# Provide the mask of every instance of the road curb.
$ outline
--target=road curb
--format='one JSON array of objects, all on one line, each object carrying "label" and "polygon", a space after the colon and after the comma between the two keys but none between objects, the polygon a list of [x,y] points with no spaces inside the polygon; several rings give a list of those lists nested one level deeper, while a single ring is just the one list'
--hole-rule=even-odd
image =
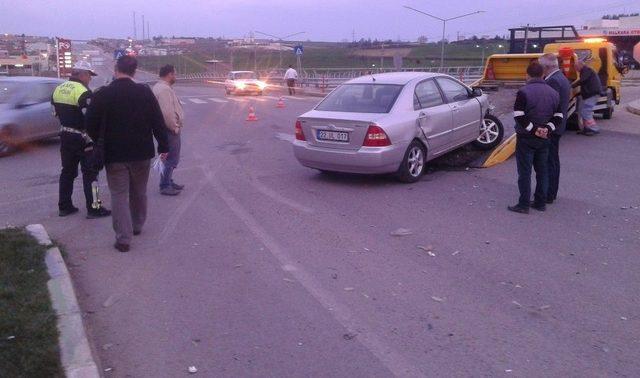
[{"label": "road curb", "polygon": [[628,103],[626,107],[629,112],[638,115],[640,115],[640,100],[636,100],[629,103]]},{"label": "road curb", "polygon": [[67,378],[99,378],[100,376],[97,366],[93,357],[89,342],[83,324],[82,314],[75,293],[69,272],[59,249],[53,245],[49,236],[42,224],[33,224],[26,227],[27,231],[42,245],[50,248],[46,252],[45,261],[50,279],[47,284],[53,307],[57,315],[57,325],[59,333],[59,344],[61,355],[61,361]]}]

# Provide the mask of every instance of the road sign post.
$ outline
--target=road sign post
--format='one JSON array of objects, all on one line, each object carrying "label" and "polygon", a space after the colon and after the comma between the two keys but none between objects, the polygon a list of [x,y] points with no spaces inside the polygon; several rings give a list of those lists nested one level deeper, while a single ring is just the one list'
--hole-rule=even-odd
[{"label": "road sign post", "polygon": [[298,76],[300,77],[302,74],[302,64],[301,60],[304,50],[302,45],[298,45],[294,47],[294,54],[296,55]]}]

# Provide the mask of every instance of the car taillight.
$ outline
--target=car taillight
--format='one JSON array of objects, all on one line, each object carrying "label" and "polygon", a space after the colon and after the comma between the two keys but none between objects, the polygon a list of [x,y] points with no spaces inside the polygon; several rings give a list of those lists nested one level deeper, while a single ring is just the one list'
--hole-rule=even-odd
[{"label": "car taillight", "polygon": [[295,136],[296,140],[302,141],[306,141],[302,128],[302,125],[300,121],[298,119],[295,124]]},{"label": "car taillight", "polygon": [[364,140],[363,146],[372,147],[382,147],[391,145],[391,141],[383,129],[377,125],[373,124],[369,126],[366,136]]}]

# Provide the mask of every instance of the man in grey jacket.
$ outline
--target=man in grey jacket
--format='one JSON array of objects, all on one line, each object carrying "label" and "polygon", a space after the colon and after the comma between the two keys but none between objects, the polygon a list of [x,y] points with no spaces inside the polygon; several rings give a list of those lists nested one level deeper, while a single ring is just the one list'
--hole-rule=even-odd
[{"label": "man in grey jacket", "polygon": [[549,143],[548,174],[549,177],[546,203],[551,204],[556,200],[559,187],[560,168],[559,149],[559,145],[560,139],[566,129],[567,116],[570,98],[572,89],[571,84],[564,74],[559,69],[558,59],[555,54],[546,54],[538,59],[544,70],[544,74],[545,82],[557,92],[559,96],[560,106],[563,116],[560,126],[549,135]]},{"label": "man in grey jacket", "polygon": [[181,144],[180,134],[183,127],[184,117],[182,106],[172,87],[176,80],[175,69],[172,65],[166,65],[161,68],[159,73],[160,79],[153,87],[153,92],[157,99],[161,109],[167,130],[169,146],[169,152],[164,162],[164,169],[161,175],[160,186],[160,193],[163,195],[174,196],[179,194],[184,189],[183,185],[176,184],[172,179],[173,171],[179,163]]}]

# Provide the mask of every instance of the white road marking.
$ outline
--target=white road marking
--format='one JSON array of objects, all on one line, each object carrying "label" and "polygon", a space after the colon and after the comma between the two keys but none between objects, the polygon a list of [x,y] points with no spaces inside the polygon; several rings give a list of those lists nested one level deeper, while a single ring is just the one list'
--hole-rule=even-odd
[{"label": "white road marking", "polygon": [[207,103],[207,102],[198,98],[189,98],[190,101],[196,104],[203,104]]},{"label": "white road marking", "polygon": [[232,100],[238,102],[246,102],[246,99],[242,98],[232,97],[228,97],[229,100]]},{"label": "white road marking", "polygon": [[229,101],[227,100],[216,98],[208,98],[208,100],[213,102],[220,103],[226,103]]},{"label": "white road marking", "polygon": [[283,248],[238,201],[222,184],[208,166],[202,166],[203,172],[206,179],[237,218],[242,221],[255,237],[262,242],[273,257],[277,259],[281,266],[304,288],[350,333],[357,333],[359,342],[372,352],[394,376],[403,377],[421,377],[426,375],[388,344],[384,342],[385,338],[378,335],[373,327],[369,326],[366,321],[356,318],[348,306],[342,304],[332,293],[328,291],[300,264],[288,255]]},{"label": "white road marking", "polygon": [[276,133],[276,138],[280,139],[281,140],[289,142],[293,144],[294,140],[295,140],[295,136],[291,134],[281,133]]}]

